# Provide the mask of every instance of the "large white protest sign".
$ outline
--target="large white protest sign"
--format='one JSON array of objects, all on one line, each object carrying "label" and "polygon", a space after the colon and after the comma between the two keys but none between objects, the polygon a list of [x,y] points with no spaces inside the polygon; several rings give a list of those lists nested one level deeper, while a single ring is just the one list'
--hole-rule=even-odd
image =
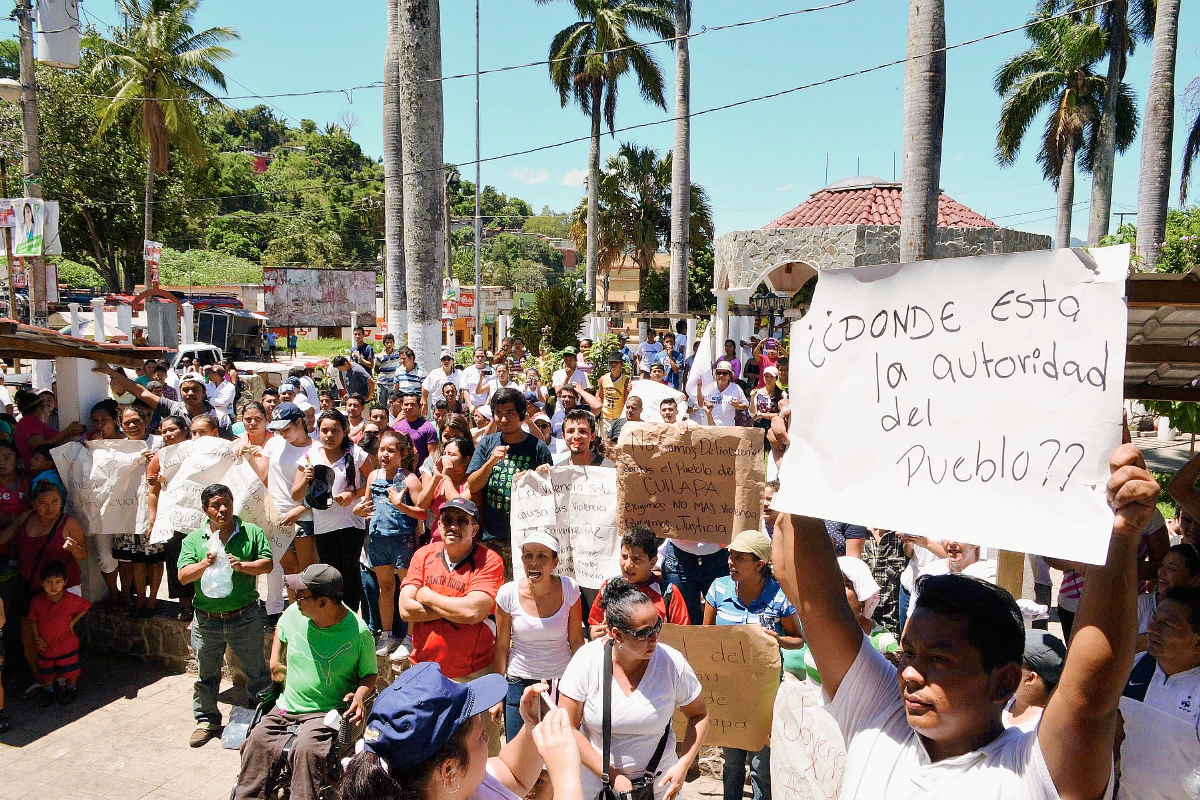
[{"label": "large white protest sign", "polygon": [[261,527],[271,543],[274,557],[277,561],[290,544],[295,532],[294,526],[279,525],[279,515],[262,481],[254,471],[242,448],[234,443],[214,437],[200,437],[159,450],[164,486],[160,492],[155,524],[151,536],[152,543],[169,541],[174,531],[190,532],[204,523],[206,518],[200,504],[200,495],[206,485],[220,483],[230,487],[234,497],[234,513],[244,521]]},{"label": "large white protest sign", "polygon": [[847,753],[843,735],[836,721],[826,709],[820,687],[805,681],[794,680],[788,677],[780,686],[775,699],[771,735],[771,778],[774,795],[785,800],[831,800],[838,796],[844,774]]},{"label": "large white protest sign", "polygon": [[550,533],[559,542],[559,562],[554,574],[571,577],[583,588],[598,589],[606,580],[620,573],[620,536],[615,525],[616,505],[616,469],[609,467],[558,466],[550,468],[547,476],[532,469],[513,482],[510,518],[514,577],[519,580],[524,576],[519,551],[527,535],[534,532]]},{"label": "large white protest sign", "polygon": [[1158,710],[1142,702],[1125,697],[1119,701],[1124,733],[1119,760],[1121,779],[1119,798],[1144,798],[1148,800],[1169,800],[1186,797],[1183,780],[1200,764],[1200,742],[1195,721],[1186,720]]},{"label": "large white protest sign", "polygon": [[51,450],[51,457],[67,488],[68,512],[78,520],[88,535],[114,535],[135,530],[138,507],[138,489],[144,481],[147,462],[144,456],[146,442],[123,440],[97,440],[85,442],[70,442]]},{"label": "large white protest sign", "polygon": [[1106,248],[1089,254],[1068,249],[821,272],[810,312],[791,327],[791,408],[791,444],[783,460],[773,506],[776,510],[1099,564],[1105,559],[1113,517],[1105,499],[1109,455],[1120,442],[1127,311],[1123,295],[1128,262],[1128,248]]},{"label": "large white protest sign", "polygon": [[665,384],[659,383],[649,380],[639,380],[630,382],[630,396],[639,397],[642,401],[643,407],[640,421],[662,423],[660,408],[662,401],[668,398],[676,399],[681,415],[685,415],[687,408],[686,396],[682,393]]}]

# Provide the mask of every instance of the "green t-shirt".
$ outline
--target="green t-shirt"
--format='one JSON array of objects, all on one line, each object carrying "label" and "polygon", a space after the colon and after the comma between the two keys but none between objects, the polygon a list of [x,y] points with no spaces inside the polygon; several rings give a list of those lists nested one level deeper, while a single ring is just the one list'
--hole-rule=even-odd
[{"label": "green t-shirt", "polygon": [[[217,599],[209,598],[203,594],[201,578],[195,581],[194,607],[203,611],[216,614],[225,613],[243,608],[259,598],[256,586],[256,577],[235,571],[232,576],[233,589],[228,597]],[[269,541],[261,528],[235,517],[236,530],[224,546],[227,552],[245,563],[273,557]],[[203,561],[208,556],[208,527],[206,523],[186,536],[182,543],[178,565],[180,569]]]},{"label": "green t-shirt", "polygon": [[341,621],[327,628],[320,628],[300,612],[298,604],[291,604],[282,614],[276,628],[280,641],[287,645],[286,656],[287,672],[281,704],[289,713],[298,714],[314,713],[345,709],[344,696],[355,691],[363,676],[378,674],[373,634],[362,619],[350,609]]},{"label": "green t-shirt", "polygon": [[[808,676],[814,684],[821,685],[821,680],[815,662],[807,645],[795,650],[783,650],[783,668],[801,680]],[[874,628],[868,637],[872,645],[878,652],[885,653],[897,651],[901,648],[894,635],[881,625],[876,624]]]}]

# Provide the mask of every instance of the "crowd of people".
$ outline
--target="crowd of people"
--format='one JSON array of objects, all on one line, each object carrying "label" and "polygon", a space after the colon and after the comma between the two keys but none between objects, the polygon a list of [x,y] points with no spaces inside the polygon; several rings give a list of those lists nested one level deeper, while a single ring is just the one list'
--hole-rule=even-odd
[{"label": "crowd of people", "polygon": [[[252,698],[283,684],[276,715],[254,729],[243,748],[237,798],[261,797],[290,728],[298,725],[291,795],[314,798],[328,770],[331,710],[366,725],[365,750],[351,761],[339,791],[347,798],[591,798],[607,788],[639,800],[674,799],[695,767],[710,719],[698,677],[681,653],[658,640],[662,625],[759,625],[781,649],[782,677],[816,686],[846,740],[844,797],[900,797],[976,790],[990,797],[1099,797],[1121,780],[1123,796],[1138,797],[1139,765],[1121,757],[1117,704],[1123,694],[1195,726],[1200,740],[1200,504],[1200,458],[1181,469],[1170,487],[1180,512],[1168,521],[1155,510],[1159,488],[1130,444],[1115,452],[1108,495],[1116,517],[1106,566],[1036,558],[1037,602],[1017,601],[996,585],[996,563],[976,544],[778,514],[769,508],[790,438],[787,354],[775,338],[725,342],[708,382],[688,381],[695,360],[674,332],[650,333],[633,349],[623,341],[596,365],[589,339],[560,353],[562,367],[546,375],[518,337],[458,368],[451,350],[428,372],[388,333],[377,351],[358,330],[352,350],[334,358],[332,388],[299,366],[257,399],[247,398],[232,364],[175,376],[154,360],[136,375],[99,363],[114,395],[93,407],[87,425],[56,426],[54,393],[18,391],[0,432],[0,607],[5,681],[42,705],[72,702],[81,665],[76,627],[90,606],[79,594],[82,561],[92,556],[104,577],[109,612],[153,616],[162,579],[188,622],[197,668],[190,745],[200,748],[223,730],[217,700],[225,651],[232,650],[247,676]],[[659,407],[664,424],[763,428],[768,479],[763,519],[724,545],[658,536],[643,524],[621,534],[620,572],[593,590],[558,572],[559,541],[534,532],[514,552],[509,525],[513,481],[521,472],[563,464],[609,468],[624,423],[641,421],[640,379],[680,389]],[[67,494],[50,451],[68,441],[121,438],[147,442],[144,502],[152,522],[164,484],[159,449],[204,435],[236,440],[295,539],[278,560],[263,530],[235,515],[232,488],[210,484],[199,498],[207,523],[156,545],[145,535],[90,536],[66,511]],[[724,800],[741,799],[748,776],[754,800],[771,798],[771,745],[756,751],[723,749]],[[1050,568],[1064,572],[1056,611],[1064,637],[1048,632]],[[398,678],[368,708],[381,658],[389,659]],[[685,721],[679,741],[670,721],[677,711]],[[0,731],[10,723],[0,693]]]}]

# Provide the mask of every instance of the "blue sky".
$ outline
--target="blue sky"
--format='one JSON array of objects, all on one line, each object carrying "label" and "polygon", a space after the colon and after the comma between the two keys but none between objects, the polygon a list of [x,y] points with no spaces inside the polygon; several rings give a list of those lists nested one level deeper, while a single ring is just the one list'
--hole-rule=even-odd
[{"label": "blue sky", "polygon": [[[889,179],[900,160],[903,66],[700,117],[693,121],[693,180],[709,189],[719,232],[761,226],[789,210],[825,184],[827,154],[829,182],[861,172]],[[825,79],[904,56],[908,4],[899,0],[858,0],[846,6],[694,37],[692,108],[696,111]],[[381,78],[385,31],[384,0],[350,0],[335,4],[303,0],[205,0],[197,24],[232,26],[240,32],[239,57],[226,67],[231,95],[297,92],[371,84]],[[1015,166],[1000,170],[992,153],[1000,102],[990,86],[998,64],[1026,45],[1020,32],[950,51],[942,187],[952,197],[1007,226],[1051,234],[1055,195],[1035,164],[1038,124]],[[544,65],[482,77],[482,153],[487,158],[587,135],[588,122],[576,108],[561,109]],[[551,37],[573,19],[567,2],[538,6],[531,0],[483,0],[481,58],[484,69],[545,59]],[[540,207],[567,210],[580,200],[588,144],[581,143],[483,164],[483,181]],[[359,120],[352,133],[371,155],[381,155],[381,90],[363,89],[352,92],[268,100],[294,122],[309,117],[323,124],[350,110]],[[1034,2],[947,1],[948,41],[952,44],[1023,24]],[[446,160],[461,163],[474,158],[474,80],[445,81]],[[441,0],[444,75],[474,70],[474,0]],[[693,0],[693,30],[820,5],[822,0]],[[1176,92],[1200,74],[1200,5],[1183,3]],[[1117,161],[1113,211],[1135,211],[1140,141]],[[617,126],[654,122],[672,115],[641,101],[633,82],[623,84]],[[669,150],[674,126],[667,123],[603,139],[605,157],[624,139]],[[1143,107],[1150,64],[1150,46],[1140,46],[1126,74]],[[1073,236],[1085,238],[1090,182],[1082,175],[1077,185]],[[1178,192],[1178,164],[1187,118],[1182,97],[1178,99],[1172,198]],[[84,0],[85,11],[110,23],[118,16],[109,0]],[[673,89],[673,53],[661,44],[653,49]]]}]

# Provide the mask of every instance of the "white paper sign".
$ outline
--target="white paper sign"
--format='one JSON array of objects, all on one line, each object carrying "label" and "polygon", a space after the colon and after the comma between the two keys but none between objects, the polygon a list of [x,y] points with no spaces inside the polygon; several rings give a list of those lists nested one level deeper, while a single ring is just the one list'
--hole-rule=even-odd
[{"label": "white paper sign", "polygon": [[1183,778],[1200,764],[1200,736],[1194,723],[1168,714],[1130,698],[1122,697],[1120,701],[1120,711],[1124,727],[1124,739],[1120,751],[1121,789],[1118,798],[1144,800],[1171,800],[1185,797]]},{"label": "white paper sign", "polygon": [[609,467],[550,467],[548,478],[535,470],[528,471],[513,483],[510,517],[514,578],[518,580],[524,577],[520,554],[522,544],[528,534],[538,531],[553,535],[559,543],[559,562],[554,574],[571,577],[583,588],[598,589],[606,580],[620,573],[620,536],[615,525],[616,507],[616,469]]},{"label": "white paper sign", "polygon": [[791,444],[782,462],[774,509],[928,536],[1095,563],[1104,562],[1113,519],[1104,494],[1109,455],[1120,442],[1127,309],[1124,300],[1128,248],[1105,248],[1090,255],[1068,249],[821,272],[811,311],[791,328]]},{"label": "white paper sign", "polygon": [[669,397],[677,400],[681,415],[686,415],[687,405],[686,396],[682,393],[665,384],[660,383],[647,379],[641,379],[630,382],[630,395],[642,398],[643,408],[640,422],[662,422],[660,407],[663,400]]},{"label": "white paper sign", "polygon": [[832,800],[838,797],[845,769],[846,747],[839,725],[825,707],[820,687],[806,681],[793,680],[789,677],[782,682],[775,700],[771,734],[771,777],[774,795],[784,800]]},{"label": "white paper sign", "polygon": [[142,441],[114,440],[97,440],[84,443],[71,442],[51,450],[51,456],[67,488],[68,506],[66,510],[78,520],[88,535],[114,535],[136,530],[139,487],[144,483],[147,461],[143,455],[147,444]]}]

